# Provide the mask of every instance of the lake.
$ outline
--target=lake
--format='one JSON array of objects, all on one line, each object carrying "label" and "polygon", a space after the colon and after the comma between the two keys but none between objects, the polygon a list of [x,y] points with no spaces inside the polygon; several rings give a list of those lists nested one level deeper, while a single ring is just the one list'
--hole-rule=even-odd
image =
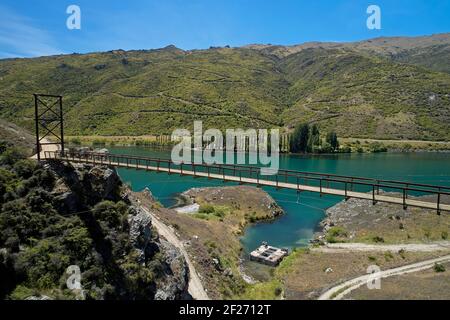
[{"label": "lake", "polygon": [[[425,152],[421,153],[393,153],[359,154],[313,155],[280,155],[280,169],[286,169],[367,177],[382,179],[389,179],[439,185],[450,186],[450,153],[440,153]],[[273,188],[262,188],[269,193],[284,210],[286,214],[270,223],[261,223],[248,227],[241,240],[245,251],[250,252],[264,240],[275,246],[292,248],[306,246],[316,230],[320,221],[324,218],[326,209],[341,201],[342,197],[326,196],[304,192],[298,195],[295,190],[277,190]],[[176,204],[176,195],[193,187],[206,187],[221,186],[225,184],[218,180],[212,180],[160,173],[146,172],[120,168],[118,172],[124,182],[130,184],[134,191],[140,191],[147,187],[151,190],[153,194],[163,205],[168,207]],[[166,158],[170,158],[170,150],[160,150],[143,147],[109,147],[110,153]],[[228,181],[225,185],[234,185]]]}]

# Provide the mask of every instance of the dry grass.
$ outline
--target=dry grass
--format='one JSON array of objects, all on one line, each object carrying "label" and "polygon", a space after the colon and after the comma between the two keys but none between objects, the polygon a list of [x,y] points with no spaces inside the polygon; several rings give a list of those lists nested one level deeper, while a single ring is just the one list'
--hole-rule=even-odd
[{"label": "dry grass", "polygon": [[347,299],[370,300],[375,300],[379,299],[388,300],[404,299],[411,300],[450,300],[450,263],[444,264],[446,271],[438,273],[433,269],[425,270],[425,271],[387,278],[382,280],[380,290],[370,290],[363,286],[352,292],[346,297]]},{"label": "dry grass", "polygon": [[[366,253],[362,252],[324,253],[311,251],[295,253],[286,260],[286,265],[282,264],[277,272],[277,277],[284,283],[286,299],[315,299],[325,290],[344,281],[361,275],[366,274],[368,266],[373,265],[377,265],[383,270],[393,268],[439,256],[442,253],[412,253],[408,252],[396,253],[386,253],[374,252]],[[324,271],[330,267],[333,271],[328,273]]]}]

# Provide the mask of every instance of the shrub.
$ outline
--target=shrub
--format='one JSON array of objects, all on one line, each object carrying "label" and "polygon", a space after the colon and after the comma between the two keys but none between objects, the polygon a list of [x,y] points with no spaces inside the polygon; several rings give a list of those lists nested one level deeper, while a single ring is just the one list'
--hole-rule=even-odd
[{"label": "shrub", "polygon": [[0,159],[0,164],[3,165],[8,165],[13,166],[17,161],[28,158],[25,150],[15,147],[12,148],[7,149],[1,154]]},{"label": "shrub", "polygon": [[36,162],[28,159],[23,159],[18,161],[14,164],[13,169],[19,176],[26,179],[32,176],[34,171],[36,168]]},{"label": "shrub", "polygon": [[370,143],[369,148],[370,152],[374,153],[387,152],[387,148],[380,143],[378,143],[380,142]]},{"label": "shrub", "polygon": [[439,263],[435,263],[434,267],[434,271],[438,273],[441,273],[446,271],[446,270],[445,266]]},{"label": "shrub", "polygon": [[342,227],[334,226],[335,227],[331,227],[328,231],[328,234],[335,237],[347,237],[348,235],[347,231],[343,228]]},{"label": "shrub", "polygon": [[393,254],[389,251],[387,252],[385,252],[384,255],[386,261],[392,260],[394,258]]},{"label": "shrub", "polygon": [[95,146],[104,146],[106,145],[106,141],[103,139],[95,139],[92,141],[92,145]]},{"label": "shrub", "polygon": [[18,285],[14,290],[9,296],[10,299],[15,300],[24,300],[29,297],[32,296],[39,296],[39,292],[37,290],[28,288],[22,285]]},{"label": "shrub", "polygon": [[78,138],[73,138],[69,141],[74,145],[81,145],[81,140]]},{"label": "shrub", "polygon": [[204,204],[199,207],[199,213],[203,213],[208,214],[214,213],[215,209],[214,210],[214,206],[208,204]]},{"label": "shrub", "polygon": [[378,236],[374,236],[372,239],[373,242],[378,243],[383,243],[385,242],[383,237]]}]

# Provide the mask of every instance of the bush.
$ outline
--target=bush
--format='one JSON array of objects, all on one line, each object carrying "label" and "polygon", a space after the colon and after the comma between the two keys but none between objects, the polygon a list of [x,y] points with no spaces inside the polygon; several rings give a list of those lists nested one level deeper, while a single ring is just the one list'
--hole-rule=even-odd
[{"label": "bush", "polygon": [[369,144],[369,148],[370,152],[375,153],[387,152],[387,148],[385,146],[378,142],[377,142]]},{"label": "bush", "polygon": [[81,146],[81,140],[78,138],[73,138],[70,140],[71,144],[79,146],[80,144]]},{"label": "bush", "polygon": [[36,162],[32,160],[27,159],[23,159],[18,161],[14,164],[13,169],[19,176],[26,179],[32,176],[37,166]]},{"label": "bush", "polygon": [[17,161],[28,158],[25,150],[15,147],[7,149],[1,154],[0,159],[0,165],[8,165],[13,166]]},{"label": "bush", "polygon": [[351,147],[349,146],[342,146],[339,150],[340,153],[351,153],[352,151]]},{"label": "bush", "polygon": [[348,235],[347,231],[343,228],[342,227],[334,226],[335,227],[331,227],[328,231],[328,234],[335,237],[347,237]]},{"label": "bush", "polygon": [[446,270],[445,266],[439,263],[435,263],[434,267],[434,271],[438,273],[441,273],[446,271]]},{"label": "bush", "polygon": [[385,242],[383,237],[378,236],[374,236],[372,239],[373,242],[378,243],[383,243]]},{"label": "bush", "polygon": [[214,206],[208,204],[204,204],[199,207],[199,213],[203,213],[208,214],[214,213],[215,209],[214,210]]},{"label": "bush", "polygon": [[95,139],[92,141],[92,145],[95,146],[104,146],[106,145],[106,141],[103,139]]},{"label": "bush", "polygon": [[341,238],[346,238],[348,235],[347,231],[343,228],[342,227],[334,226],[329,229],[327,233],[326,240],[329,243],[333,243],[342,242],[343,239]]}]

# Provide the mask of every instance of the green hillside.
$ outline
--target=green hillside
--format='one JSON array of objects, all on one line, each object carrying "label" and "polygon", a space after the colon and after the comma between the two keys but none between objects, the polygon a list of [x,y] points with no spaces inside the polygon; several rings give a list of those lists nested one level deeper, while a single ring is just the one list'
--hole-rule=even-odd
[{"label": "green hillside", "polygon": [[288,127],[306,121],[318,123],[320,128],[336,130],[341,137],[442,140],[450,140],[450,81],[447,37],[420,39],[399,38],[395,41],[377,40],[353,44],[312,44],[294,47],[266,46],[251,46],[239,48],[212,48],[208,50],[183,51],[172,46],[157,50],[127,51],[118,50],[104,53],[77,54],[29,59],[14,59],[0,60],[0,116],[17,124],[31,129],[33,124],[33,92],[63,95],[66,114],[66,133],[73,135],[132,135],[169,134],[174,128],[190,128],[194,120],[202,119],[206,127],[223,129],[229,127]]}]

